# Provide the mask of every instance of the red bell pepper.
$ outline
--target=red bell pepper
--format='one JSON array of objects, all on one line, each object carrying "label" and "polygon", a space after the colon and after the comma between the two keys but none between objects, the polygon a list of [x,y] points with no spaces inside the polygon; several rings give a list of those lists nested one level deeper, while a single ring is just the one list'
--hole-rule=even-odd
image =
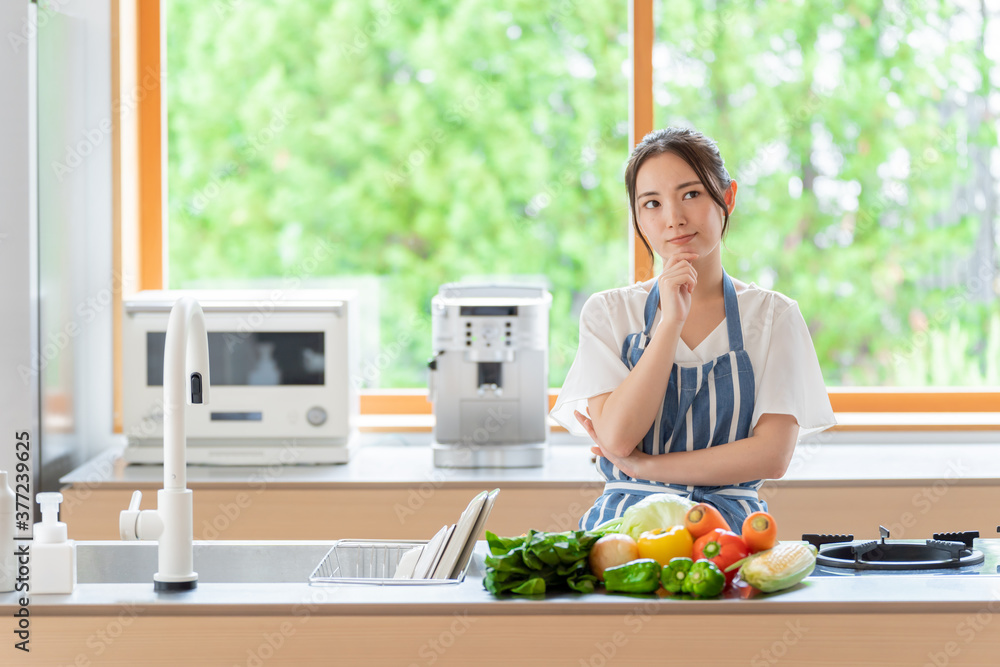
[{"label": "red bell pepper", "polygon": [[[725,572],[728,566],[748,556],[751,552],[741,536],[731,531],[717,528],[699,538],[695,542],[693,548],[693,559],[696,561],[702,557],[713,562],[721,571]],[[739,570],[735,568],[732,572],[726,573],[728,587]]]}]

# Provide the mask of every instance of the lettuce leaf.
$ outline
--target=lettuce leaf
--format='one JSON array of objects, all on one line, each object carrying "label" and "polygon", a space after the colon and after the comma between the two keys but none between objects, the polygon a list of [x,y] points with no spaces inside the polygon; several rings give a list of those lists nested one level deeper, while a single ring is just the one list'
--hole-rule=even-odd
[{"label": "lettuce leaf", "polygon": [[610,520],[594,528],[593,532],[602,534],[613,533],[622,533],[630,535],[633,539],[638,540],[643,532],[660,528],[668,528],[678,525],[683,525],[687,511],[697,503],[677,494],[662,493],[650,495],[625,510],[622,516]]}]

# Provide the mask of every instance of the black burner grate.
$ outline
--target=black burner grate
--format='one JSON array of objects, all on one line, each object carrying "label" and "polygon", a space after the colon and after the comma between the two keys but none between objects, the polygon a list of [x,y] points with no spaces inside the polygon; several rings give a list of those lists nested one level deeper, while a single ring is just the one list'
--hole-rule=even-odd
[{"label": "black burner grate", "polygon": [[853,535],[834,535],[804,534],[802,539],[818,547],[817,565],[856,570],[924,570],[948,568],[959,568],[984,563],[984,556],[982,552],[973,548],[973,541],[980,536],[977,530],[958,533],[935,533],[932,538],[923,543],[894,541],[888,543],[889,531],[880,525],[881,539],[854,543]]}]

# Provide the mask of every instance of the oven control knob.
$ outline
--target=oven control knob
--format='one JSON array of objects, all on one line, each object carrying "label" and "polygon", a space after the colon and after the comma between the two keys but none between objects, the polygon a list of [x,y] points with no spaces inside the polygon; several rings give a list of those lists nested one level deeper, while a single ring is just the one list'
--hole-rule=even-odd
[{"label": "oven control knob", "polygon": [[307,421],[314,426],[320,426],[326,422],[327,418],[327,413],[325,409],[317,406],[309,409],[306,415]]}]

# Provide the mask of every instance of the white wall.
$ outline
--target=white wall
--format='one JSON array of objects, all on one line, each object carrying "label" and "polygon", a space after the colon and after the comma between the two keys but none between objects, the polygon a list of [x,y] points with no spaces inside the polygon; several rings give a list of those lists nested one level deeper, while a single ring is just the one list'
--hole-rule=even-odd
[{"label": "white wall", "polygon": [[[28,2],[0,1],[0,172],[0,450],[0,470],[14,467],[14,431],[29,430],[35,455],[33,492],[58,489],[58,477],[112,443],[112,277],[111,84],[110,0],[51,0],[36,13]],[[43,406],[46,396],[59,395],[68,398],[66,411],[43,410],[40,423],[36,407],[41,393]],[[36,90],[28,73],[37,66],[39,74]]]},{"label": "white wall", "polygon": [[32,353],[36,348],[37,333],[33,327],[37,305],[36,239],[33,234],[33,197],[35,182],[30,147],[33,134],[33,111],[30,107],[29,72],[31,65],[33,19],[34,9],[26,2],[8,1],[0,2],[0,136],[0,469],[14,471],[16,433],[28,431],[32,451],[32,471],[36,479],[39,472],[38,446],[39,442],[37,405],[38,387],[32,368]]},{"label": "white wall", "polygon": [[[40,287],[40,351],[45,370],[42,381],[43,482],[47,490],[58,486],[58,478],[108,445],[112,427],[112,247],[112,138],[110,0],[60,0],[52,3],[44,25],[38,20],[38,163]],[[62,395],[71,397],[67,411],[48,409],[50,397]]]}]

